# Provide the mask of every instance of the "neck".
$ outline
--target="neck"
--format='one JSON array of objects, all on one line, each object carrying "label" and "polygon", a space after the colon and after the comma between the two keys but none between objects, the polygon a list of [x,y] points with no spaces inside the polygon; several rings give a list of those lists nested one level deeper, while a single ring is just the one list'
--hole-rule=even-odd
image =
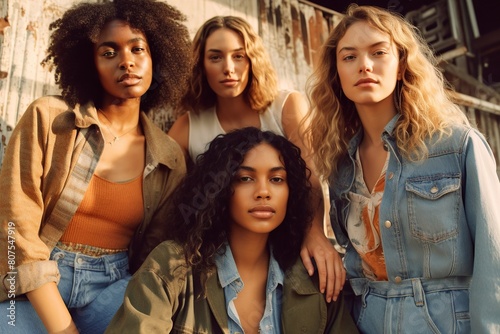
[{"label": "neck", "polygon": [[392,96],[383,101],[373,105],[355,105],[362,124],[364,132],[364,136],[363,141],[372,144],[382,144],[381,137],[385,127],[397,113],[396,109],[392,101]]},{"label": "neck", "polygon": [[118,133],[134,127],[139,124],[139,118],[140,112],[138,106],[110,106],[108,105],[98,109],[98,115],[100,122],[113,129]]},{"label": "neck", "polygon": [[216,104],[216,110],[218,115],[224,118],[228,119],[232,118],[239,119],[241,114],[246,114],[252,110],[250,106],[246,103],[243,97],[243,94],[233,98],[218,98]]},{"label": "neck", "polygon": [[268,246],[268,235],[258,235],[241,237],[230,235],[229,244],[237,267],[253,267],[263,263],[263,262],[268,263],[269,257],[270,256]]}]

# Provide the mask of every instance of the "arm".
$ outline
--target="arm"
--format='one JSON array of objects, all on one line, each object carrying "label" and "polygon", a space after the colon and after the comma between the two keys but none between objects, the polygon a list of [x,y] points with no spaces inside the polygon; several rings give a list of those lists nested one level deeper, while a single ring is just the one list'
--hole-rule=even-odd
[{"label": "arm", "polygon": [[50,282],[30,292],[26,293],[26,295],[49,333],[79,333],[64,302],[61,297],[56,284],[52,282]]},{"label": "arm", "polygon": [[323,189],[321,183],[316,174],[309,144],[304,142],[303,134],[306,124],[301,123],[308,109],[308,104],[304,97],[298,92],[290,93],[283,107],[282,122],[287,138],[293,143],[301,149],[302,155],[312,173],[310,180],[313,188],[314,202],[316,206],[315,216],[310,229],[306,237],[301,253],[301,257],[304,265],[311,276],[314,272],[314,267],[310,258],[313,257],[317,265],[319,277],[320,289],[323,293],[326,292],[326,301],[336,300],[342,288],[345,281],[345,271],[340,256],[326,236],[324,232],[324,211],[325,205],[323,201]]},{"label": "arm", "polygon": [[183,257],[175,247],[171,247],[172,243],[168,241],[161,244],[151,252],[141,268],[134,275],[128,284],[125,294],[123,303],[111,321],[105,333],[109,334],[116,333],[169,333],[173,327],[173,315],[177,313],[177,307],[185,304],[182,298],[187,296],[181,294],[183,284],[187,278],[179,272],[186,272],[184,265]]},{"label": "arm", "polygon": [[[0,256],[0,277],[9,272],[16,271],[15,297],[34,290],[49,282],[58,282],[59,276],[56,262],[49,260],[50,250],[40,238],[39,233],[43,217],[47,204],[42,194],[42,182],[45,171],[44,162],[48,165],[53,157],[47,154],[44,150],[47,145],[51,123],[49,119],[53,117],[50,107],[52,103],[57,104],[56,98],[44,98],[36,101],[27,109],[11,136],[3,162],[0,175],[0,241],[0,251],[11,254],[14,259],[14,263],[8,261],[7,256]],[[12,294],[8,295],[4,288],[0,288],[0,301],[13,298]],[[74,143],[74,135],[68,134],[68,142]],[[64,159],[58,158],[62,165]],[[46,190],[50,185],[44,184]],[[60,137],[67,136],[63,133]],[[60,179],[65,178],[61,174]]]},{"label": "arm", "polygon": [[174,139],[178,143],[182,150],[185,157],[186,162],[190,161],[189,152],[188,150],[189,146],[189,117],[187,112],[179,117],[168,131],[168,135]]},{"label": "arm", "polygon": [[495,160],[486,140],[475,131],[471,130],[470,137],[464,149],[465,155],[464,188],[463,192],[466,217],[474,242],[474,258],[473,277],[470,290],[470,313],[472,333],[487,333],[500,332],[500,319],[499,314],[500,292],[500,207],[498,203],[500,196],[500,184],[496,170]]}]

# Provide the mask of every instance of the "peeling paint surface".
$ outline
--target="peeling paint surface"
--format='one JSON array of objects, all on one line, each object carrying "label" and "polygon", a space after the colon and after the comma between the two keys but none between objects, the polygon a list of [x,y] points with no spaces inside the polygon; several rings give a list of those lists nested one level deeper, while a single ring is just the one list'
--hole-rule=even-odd
[{"label": "peeling paint surface", "polygon": [[[0,141],[5,149],[12,130],[30,103],[37,98],[49,94],[57,94],[61,91],[55,84],[53,73],[50,68],[44,68],[39,64],[44,57],[50,36],[49,25],[79,0],[2,0],[0,7]],[[310,41],[308,26],[303,24],[302,18],[314,16],[315,11],[308,6],[299,4],[298,0],[285,1],[247,0],[171,0],[167,2],[179,9],[187,16],[187,25],[192,38],[200,25],[206,20],[217,15],[233,15],[245,18],[263,38],[279,75],[281,87],[303,91],[306,79],[311,70],[311,53],[318,44],[310,45],[304,42]],[[152,114],[155,123],[166,131],[174,120],[170,111],[163,111]],[[0,164],[4,152],[0,150]]]},{"label": "peeling paint surface", "polygon": [[[318,50],[326,39],[330,31],[341,18],[339,13],[316,8],[309,3],[295,0],[170,0],[167,2],[182,11],[187,17],[187,26],[192,38],[203,21],[217,15],[232,15],[244,17],[262,37],[279,77],[279,87],[285,89],[294,89],[304,92],[307,79],[317,62]],[[76,0],[0,0],[0,167],[4,149],[13,129],[27,107],[33,100],[44,95],[58,94],[60,90],[55,84],[53,72],[48,68],[42,68],[40,62],[44,58],[50,35],[49,24],[59,17],[74,4],[82,1]],[[497,160],[500,161],[500,116],[479,111],[469,107],[464,109],[470,119],[474,120],[489,141]],[[161,110],[151,115],[155,123],[167,132],[174,119],[170,110]],[[477,96],[479,92],[472,90],[468,92],[462,87],[461,91],[472,96]],[[108,0],[86,0],[92,2],[99,2]],[[460,91],[460,84],[455,87]]]}]

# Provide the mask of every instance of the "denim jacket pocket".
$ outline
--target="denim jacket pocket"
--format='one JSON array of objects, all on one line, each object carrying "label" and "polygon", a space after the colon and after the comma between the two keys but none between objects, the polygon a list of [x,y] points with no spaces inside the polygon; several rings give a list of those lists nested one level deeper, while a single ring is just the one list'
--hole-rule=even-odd
[{"label": "denim jacket pocket", "polygon": [[424,242],[431,243],[437,243],[455,236],[458,234],[458,224],[459,218],[461,178],[459,174],[439,174],[422,177],[409,178],[406,182],[405,188],[406,188],[408,204],[408,212],[412,236]]}]

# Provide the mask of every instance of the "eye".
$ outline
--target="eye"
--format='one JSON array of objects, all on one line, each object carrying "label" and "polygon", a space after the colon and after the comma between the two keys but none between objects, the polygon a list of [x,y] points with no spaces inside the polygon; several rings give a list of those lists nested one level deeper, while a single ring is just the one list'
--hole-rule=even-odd
[{"label": "eye", "polygon": [[131,50],[135,53],[139,53],[145,51],[145,48],[140,46],[136,47],[135,47]]},{"label": "eye", "polygon": [[244,54],[236,54],[234,57],[239,60],[245,59],[246,57],[246,55]]},{"label": "eye", "polygon": [[102,53],[102,55],[103,57],[110,58],[116,55],[116,52],[113,50],[108,50]]},{"label": "eye", "polygon": [[238,179],[238,181],[244,183],[250,182],[254,179],[249,176],[240,176]]},{"label": "eye", "polygon": [[215,62],[219,61],[221,60],[221,56],[219,55],[212,55],[208,57],[210,61]]},{"label": "eye", "polygon": [[388,53],[384,50],[379,50],[373,53],[375,54],[373,55],[377,56],[381,56],[386,54]]},{"label": "eye", "polygon": [[350,61],[355,59],[355,56],[353,55],[348,55],[346,56],[345,56],[341,59],[345,61]]},{"label": "eye", "polygon": [[286,179],[280,176],[275,176],[271,177],[270,181],[273,183],[281,183],[286,182]]}]

